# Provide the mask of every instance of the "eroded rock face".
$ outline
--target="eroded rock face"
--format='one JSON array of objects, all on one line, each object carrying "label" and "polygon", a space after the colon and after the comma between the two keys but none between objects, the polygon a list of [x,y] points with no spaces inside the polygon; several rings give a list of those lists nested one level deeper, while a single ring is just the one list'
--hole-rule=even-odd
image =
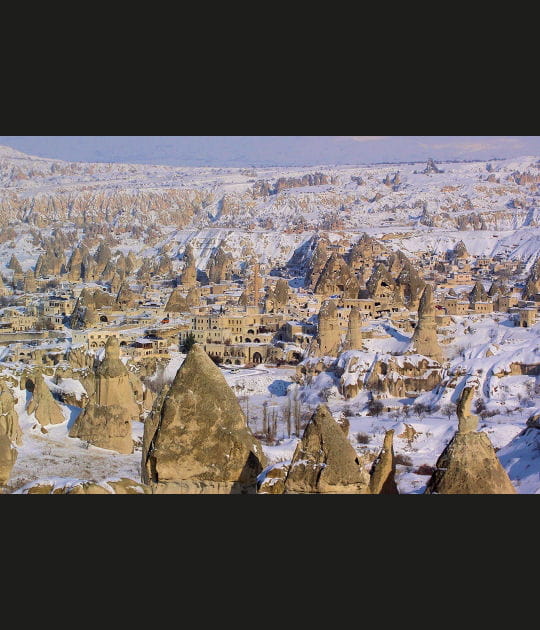
[{"label": "eroded rock face", "polygon": [[425,494],[515,494],[516,490],[498,459],[488,436],[483,432],[476,432],[478,424],[478,417],[470,413],[470,406],[476,387],[474,379],[466,383],[457,406],[457,412],[459,423],[457,431],[436,462],[436,468],[426,487]]},{"label": "eroded rock face", "polygon": [[178,288],[173,289],[165,306],[165,312],[186,312],[189,310],[189,306],[185,297],[181,294],[181,289],[177,287]]},{"label": "eroded rock face", "polygon": [[538,256],[536,262],[532,267],[530,272],[526,280],[525,287],[523,291],[522,295],[524,299],[533,299],[534,295],[540,292],[540,256]]},{"label": "eroded rock face", "polygon": [[461,433],[467,433],[477,431],[478,427],[479,417],[471,413],[470,408],[476,389],[477,382],[471,382],[468,380],[461,394],[459,401],[458,400],[456,411],[458,419],[458,431]]},{"label": "eroded rock face", "polygon": [[329,243],[328,238],[320,237],[317,241],[314,251],[309,263],[305,278],[305,286],[310,289],[314,289],[314,288],[329,257],[328,249]]},{"label": "eroded rock face", "polygon": [[393,448],[393,439],[394,431],[390,430],[386,432],[382,449],[378,456],[373,463],[370,472],[370,490],[371,494],[399,494],[395,479],[395,474],[396,466]]},{"label": "eroded rock face", "polygon": [[142,459],[142,481],[151,485],[153,493],[208,493],[227,494],[256,492],[256,481],[266,462],[262,448],[247,426],[245,417],[235,396],[219,369],[199,345],[195,344],[190,351],[165,396],[157,399],[152,415],[145,422]]},{"label": "eroded rock face", "polygon": [[483,285],[480,281],[476,281],[475,285],[469,294],[469,301],[473,304],[478,301],[479,302],[484,302],[489,301],[489,297],[487,292],[485,290]]},{"label": "eroded rock face", "polygon": [[115,337],[109,337],[105,347],[105,358],[97,368],[95,374],[95,390],[83,411],[78,417],[69,432],[69,436],[87,441],[94,446],[117,451],[121,453],[133,453],[132,421],[139,419],[140,408],[135,399],[130,377],[126,368],[120,359],[118,341]]},{"label": "eroded rock face", "polygon": [[340,326],[338,321],[336,303],[332,300],[327,300],[322,305],[318,317],[318,334],[314,346],[316,353],[320,356],[336,356],[338,352],[341,341],[341,335]]},{"label": "eroded rock face", "polygon": [[342,257],[333,253],[326,262],[315,285],[314,293],[326,296],[344,292],[346,286],[352,294],[345,297],[356,297],[350,286],[350,282],[352,274],[350,268]]},{"label": "eroded rock face", "polygon": [[108,480],[98,483],[90,481],[82,481],[75,483],[71,482],[64,485],[58,485],[58,483],[37,483],[22,489],[21,494],[125,494],[150,494],[150,489],[146,486],[137,481],[124,477],[116,481]]},{"label": "eroded rock face", "polygon": [[15,409],[15,405],[17,401],[14,397],[10,389],[4,382],[0,381],[0,434],[5,434],[11,442],[18,445],[22,445],[22,432],[19,423],[18,415]]},{"label": "eroded rock face", "polygon": [[182,286],[190,288],[196,286],[197,270],[196,265],[196,261],[193,250],[191,244],[188,243],[185,249],[184,255],[185,265],[181,275],[181,282]]},{"label": "eroded rock face", "polygon": [[516,494],[516,491],[504,469],[497,458],[496,453],[487,435],[482,432],[470,432],[462,433],[458,431],[444,450],[436,462],[436,469],[429,481],[426,488],[425,494]]},{"label": "eroded rock face", "polygon": [[210,282],[217,283],[221,283],[231,279],[232,275],[231,269],[233,261],[232,255],[224,250],[222,245],[220,245],[217,250],[215,255],[211,257],[208,265],[207,272]]},{"label": "eroded rock face", "polygon": [[42,376],[41,372],[37,372],[33,374],[34,388],[32,396],[26,407],[27,414],[35,413],[35,417],[42,426],[46,426],[50,424],[59,424],[65,422],[66,420],[59,405],[54,399]]},{"label": "eroded rock face", "polygon": [[344,350],[362,350],[362,331],[361,333],[362,317],[360,311],[357,307],[353,307],[349,313],[348,330],[344,346]]},{"label": "eroded rock face", "polygon": [[284,484],[284,493],[369,494],[370,476],[362,465],[354,449],[339,424],[335,421],[326,405],[321,404],[312,416],[294,453]]},{"label": "eroded rock face", "polygon": [[432,358],[439,362],[443,361],[442,351],[437,339],[435,319],[435,314],[432,297],[433,293],[432,287],[428,284],[423,291],[418,310],[418,322],[415,328],[411,341],[411,351]]},{"label": "eroded rock face", "polygon": [[8,482],[17,457],[17,450],[13,447],[10,438],[4,433],[0,433],[0,491]]}]

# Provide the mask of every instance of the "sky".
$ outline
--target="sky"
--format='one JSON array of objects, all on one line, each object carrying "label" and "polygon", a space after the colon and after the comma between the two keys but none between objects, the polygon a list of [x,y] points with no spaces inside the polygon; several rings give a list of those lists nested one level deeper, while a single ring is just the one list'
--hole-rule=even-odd
[{"label": "sky", "polygon": [[69,161],[145,163],[178,166],[228,166],[239,167],[335,165],[409,161],[423,161],[430,157],[436,160],[482,160],[540,155],[540,136],[0,136],[0,144],[35,156],[53,158]]}]

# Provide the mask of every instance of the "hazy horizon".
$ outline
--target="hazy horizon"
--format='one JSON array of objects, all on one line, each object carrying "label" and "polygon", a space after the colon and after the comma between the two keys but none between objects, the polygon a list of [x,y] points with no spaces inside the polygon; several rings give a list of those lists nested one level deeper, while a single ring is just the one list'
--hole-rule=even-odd
[{"label": "hazy horizon", "polygon": [[424,161],[431,157],[437,160],[484,160],[510,158],[528,155],[540,155],[540,136],[0,136],[0,145],[5,145],[34,156],[80,162],[118,162],[181,166],[244,167],[366,164],[388,162]]}]

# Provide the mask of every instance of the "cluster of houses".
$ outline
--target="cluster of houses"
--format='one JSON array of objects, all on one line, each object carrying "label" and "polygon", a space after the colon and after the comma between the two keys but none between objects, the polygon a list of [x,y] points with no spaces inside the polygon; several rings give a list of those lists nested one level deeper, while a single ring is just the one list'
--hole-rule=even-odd
[{"label": "cluster of houses", "polygon": [[[0,280],[0,296],[10,298],[10,304],[0,309],[0,346],[9,346],[11,352],[3,354],[3,360],[28,362],[43,360],[44,353],[39,351],[40,344],[48,348],[47,356],[51,355],[50,343],[56,343],[60,349],[62,341],[94,352],[104,347],[109,336],[117,337],[123,356],[136,362],[151,358],[166,358],[171,349],[181,349],[189,339],[197,341],[217,363],[228,365],[298,363],[317,334],[317,316],[324,302],[330,298],[335,302],[337,319],[341,333],[346,334],[351,310],[359,311],[363,325],[384,317],[405,331],[413,331],[416,321],[416,312],[395,301],[392,292],[383,281],[369,294],[365,283],[376,266],[387,259],[388,250],[380,243],[371,238],[367,258],[350,259],[350,267],[361,285],[356,297],[348,297],[344,290],[330,294],[303,287],[290,289],[285,303],[266,302],[269,292],[276,286],[277,276],[261,274],[259,265],[246,277],[205,284],[196,283],[197,299],[183,310],[170,312],[166,307],[172,290],[170,279],[145,287],[138,304],[128,309],[108,305],[97,308],[98,322],[87,329],[71,328],[70,321],[82,289],[88,284],[61,282],[47,292],[45,285],[12,289]],[[442,327],[449,325],[451,317],[473,314],[489,314],[495,311],[509,313],[517,326],[529,327],[535,323],[540,306],[540,293],[531,300],[522,300],[519,287],[513,291],[475,294],[474,286],[496,276],[511,278],[523,272],[523,263],[505,260],[503,256],[471,256],[461,242],[452,251],[439,254],[432,252],[421,253],[416,261],[421,278],[435,287],[436,324]],[[328,253],[346,258],[351,248],[346,238],[329,245]],[[182,287],[180,278],[175,281]]]}]

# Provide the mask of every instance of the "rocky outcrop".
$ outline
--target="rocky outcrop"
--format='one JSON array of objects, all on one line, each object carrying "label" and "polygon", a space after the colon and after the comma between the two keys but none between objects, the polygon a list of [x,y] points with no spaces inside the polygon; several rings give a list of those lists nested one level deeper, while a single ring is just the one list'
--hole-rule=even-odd
[{"label": "rocky outcrop", "polygon": [[189,311],[189,306],[187,301],[184,295],[182,295],[182,290],[180,287],[176,287],[171,293],[167,302],[165,306],[165,310],[167,313],[174,312],[184,312],[184,313]]},{"label": "rocky outcrop", "polygon": [[274,288],[269,290],[265,298],[265,312],[277,312],[282,311],[287,307],[289,298],[289,286],[288,281],[284,278],[278,278],[278,279]]},{"label": "rocky outcrop", "polygon": [[321,404],[312,416],[294,453],[284,484],[284,494],[313,493],[344,494],[369,494],[370,475],[364,468],[350,442],[339,425],[334,419],[326,405]]},{"label": "rocky outcrop", "polygon": [[319,356],[336,356],[338,352],[341,341],[341,336],[340,327],[337,315],[337,308],[334,300],[327,300],[322,305],[318,317],[318,334],[314,344],[315,353]]},{"label": "rocky outcrop", "polygon": [[35,268],[35,277],[39,277],[56,276],[65,271],[65,262],[64,251],[56,249],[57,248],[48,247],[44,253],[39,255]]},{"label": "rocky outcrop", "polygon": [[431,285],[428,284],[423,291],[418,310],[418,321],[413,333],[411,340],[410,348],[408,352],[420,354],[442,362],[443,358],[442,351],[437,338],[435,318],[435,312],[433,304],[433,291]]},{"label": "rocky outcrop", "polygon": [[327,238],[320,237],[317,241],[316,245],[310,260],[308,266],[304,282],[305,286],[309,289],[314,289],[314,288],[325,265],[330,255],[328,251],[329,243]]},{"label": "rocky outcrop", "polygon": [[453,248],[450,253],[450,259],[462,259],[469,258],[470,255],[463,241],[461,239]]},{"label": "rocky outcrop", "polygon": [[356,306],[350,309],[347,334],[345,341],[343,350],[362,350],[362,334],[361,330],[362,322],[362,317],[360,311]]},{"label": "rocky outcrop", "polygon": [[378,456],[373,463],[370,472],[370,494],[399,494],[395,478],[396,462],[393,447],[393,440],[394,430],[388,430],[385,435],[383,446]]},{"label": "rocky outcrop", "polygon": [[486,433],[476,431],[478,423],[478,418],[470,413],[470,404],[476,388],[476,383],[468,380],[458,401],[457,412],[459,423],[457,431],[436,462],[436,468],[426,486],[425,494],[515,494],[516,490],[498,459],[495,451]]},{"label": "rocky outcrop", "polygon": [[424,174],[439,173],[443,173],[444,171],[438,168],[433,159],[434,158],[428,158],[426,167],[425,168],[422,172]]},{"label": "rocky outcrop", "polygon": [[16,493],[23,494],[110,494],[150,494],[151,492],[148,486],[129,478],[123,477],[116,480],[108,480],[97,482],[88,481],[68,482],[63,485],[61,483],[36,483],[26,486]]},{"label": "rocky outcrop", "polygon": [[142,481],[150,485],[154,493],[232,494],[241,493],[256,493],[257,476],[262,472],[266,462],[262,447],[250,430],[237,399],[220,370],[204,351],[199,344],[194,344],[177,373],[167,393],[156,401],[152,414],[145,422],[142,459]]},{"label": "rocky outcrop", "polygon": [[184,253],[184,268],[181,275],[181,285],[186,288],[190,288],[196,286],[197,273],[196,262],[192,246],[188,243],[186,246]]},{"label": "rocky outcrop", "polygon": [[457,404],[456,412],[458,419],[458,431],[462,434],[476,431],[478,428],[479,417],[471,413],[470,408],[474,395],[478,386],[478,379],[474,377],[467,379]]},{"label": "rocky outcrop", "polygon": [[419,301],[426,284],[424,280],[420,276],[412,264],[407,259],[407,262],[402,268],[396,279],[396,284],[400,293],[401,298],[405,306],[410,310],[417,310],[419,305]]},{"label": "rocky outcrop", "polygon": [[[335,253],[333,253],[326,262],[315,285],[314,293],[322,295],[326,297],[337,294],[343,294],[346,286],[350,280],[352,275],[350,268],[342,257]],[[345,297],[357,297],[357,289],[355,294],[351,295]]]},{"label": "rocky outcrop", "polygon": [[526,280],[524,289],[522,295],[523,299],[533,299],[534,295],[540,292],[540,256],[538,256],[536,261],[532,267],[530,272]]},{"label": "rocky outcrop", "polygon": [[0,381],[0,434],[5,434],[11,442],[18,445],[22,445],[22,432],[19,423],[18,415],[15,406],[17,400],[13,395],[11,390],[5,382]]},{"label": "rocky outcrop", "polygon": [[469,303],[473,304],[476,302],[486,302],[491,301],[488,294],[485,290],[483,285],[481,281],[476,281],[475,285],[468,295]]},{"label": "rocky outcrop", "polygon": [[[111,336],[107,341],[105,348],[105,358],[97,368],[95,372],[95,389],[82,413],[78,417],[69,432],[69,437],[78,438],[86,441],[95,446],[123,453],[133,453],[132,421],[138,421],[140,414],[140,408],[135,398],[127,369],[120,359],[118,341],[115,337]],[[142,388],[140,394],[142,399]]]},{"label": "rocky outcrop", "polygon": [[36,291],[37,287],[37,283],[34,274],[30,269],[24,274],[23,287],[23,291],[26,293],[32,293]]},{"label": "rocky outcrop", "polygon": [[210,282],[219,284],[231,279],[232,275],[232,271],[231,271],[233,260],[232,255],[224,250],[222,245],[220,245],[217,250],[214,256],[211,257],[207,270],[208,277]]},{"label": "rocky outcrop", "polygon": [[0,489],[1,491],[8,482],[17,458],[17,450],[12,445],[12,443],[8,436],[4,433],[0,433]]},{"label": "rocky outcrop", "polygon": [[136,304],[139,299],[139,297],[130,287],[127,281],[124,280],[121,285],[116,298],[116,302],[117,306],[123,310],[126,310],[131,308]]},{"label": "rocky outcrop", "polygon": [[37,421],[43,426],[47,426],[51,424],[60,424],[66,422],[66,419],[59,404],[55,401],[45,381],[41,372],[37,371],[32,374],[32,378],[34,385],[32,396],[26,407],[27,414],[34,413]]},{"label": "rocky outcrop", "polygon": [[264,475],[264,479],[258,484],[258,494],[283,494],[285,487],[285,481],[289,469],[288,465],[280,461],[279,463],[272,465],[267,471],[262,473],[261,476]]}]

